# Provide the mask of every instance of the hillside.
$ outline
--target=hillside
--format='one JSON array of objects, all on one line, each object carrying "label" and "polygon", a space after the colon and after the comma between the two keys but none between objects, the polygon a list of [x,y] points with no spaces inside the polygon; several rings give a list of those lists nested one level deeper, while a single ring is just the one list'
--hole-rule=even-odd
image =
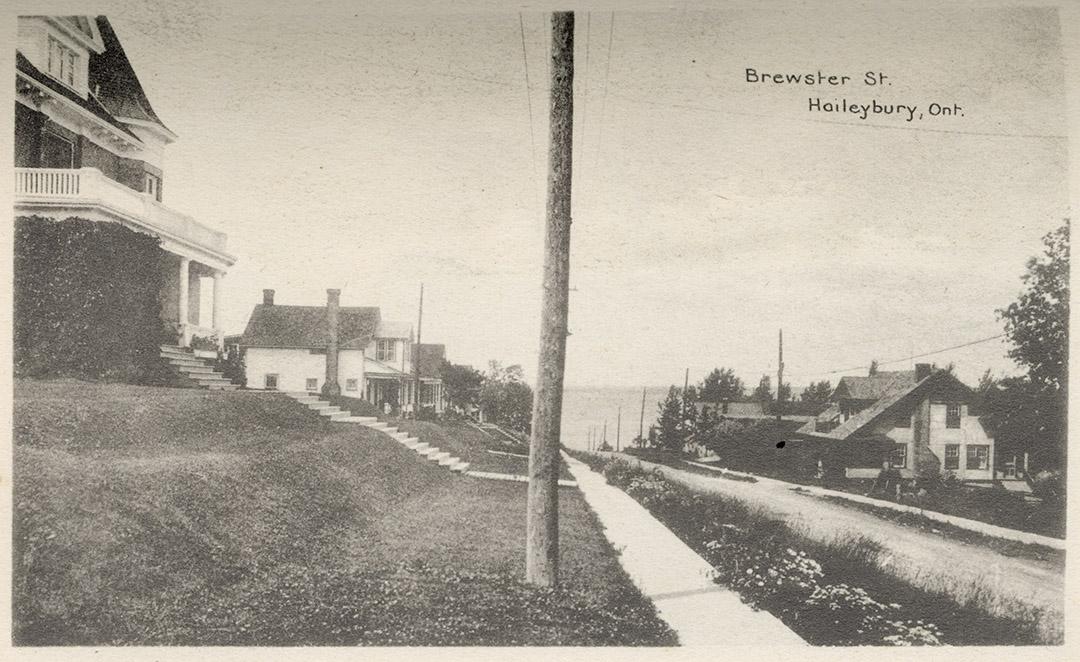
[{"label": "hillside", "polygon": [[652,607],[632,586],[577,491],[561,491],[563,587],[554,592],[522,585],[525,485],[461,477],[434,466],[379,433],[357,426],[333,425],[281,395],[247,392],[220,393],[69,382],[16,382],[15,425],[14,640],[22,645],[195,645],[654,644],[674,641]]}]

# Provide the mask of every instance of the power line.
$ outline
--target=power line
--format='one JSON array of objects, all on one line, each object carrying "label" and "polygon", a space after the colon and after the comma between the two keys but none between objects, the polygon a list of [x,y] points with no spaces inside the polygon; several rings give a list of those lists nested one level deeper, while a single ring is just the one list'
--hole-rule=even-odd
[{"label": "power line", "polygon": [[613,35],[615,23],[614,18],[614,10],[611,14],[607,52],[607,60],[605,68],[605,75],[600,117],[598,126],[596,167],[598,171],[600,166],[602,138],[602,132],[606,110],[606,102],[608,94],[608,90],[612,53]]},{"label": "power line", "polygon": [[586,30],[584,70],[582,79],[582,94],[581,125],[578,133],[580,137],[578,147],[579,153],[584,154],[585,136],[584,128],[587,117],[587,104],[589,76],[590,43],[591,27],[591,12],[586,12]]},{"label": "power line", "polygon": [[533,114],[531,104],[531,86],[529,75],[523,21],[523,14],[519,11],[519,26],[522,50],[525,83],[526,87],[527,105],[528,109],[532,162],[534,199],[538,194],[538,178],[536,158],[536,151]]},{"label": "power line", "polygon": [[[879,361],[877,365],[885,365],[909,361],[914,359],[926,357],[987,342],[1005,337],[1004,333],[992,336],[941,349],[931,351],[902,358]],[[862,365],[848,368],[821,372],[816,374],[834,374],[851,371],[868,369],[868,365]]]}]

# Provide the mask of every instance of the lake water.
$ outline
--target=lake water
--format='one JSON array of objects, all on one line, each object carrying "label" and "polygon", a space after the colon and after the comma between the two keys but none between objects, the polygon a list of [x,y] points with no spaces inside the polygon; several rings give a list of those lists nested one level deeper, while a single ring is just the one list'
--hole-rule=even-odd
[{"label": "lake water", "polygon": [[[621,405],[621,443],[626,446],[638,434],[641,417],[642,388],[607,387],[575,388],[566,387],[564,391],[561,432],[561,442],[569,448],[587,449],[589,428],[595,428],[597,441],[602,437],[605,419],[607,423],[607,440],[614,447],[616,442],[618,413]],[[658,402],[667,395],[668,386],[646,388],[644,414],[644,428],[646,436],[650,425],[655,422]]]}]

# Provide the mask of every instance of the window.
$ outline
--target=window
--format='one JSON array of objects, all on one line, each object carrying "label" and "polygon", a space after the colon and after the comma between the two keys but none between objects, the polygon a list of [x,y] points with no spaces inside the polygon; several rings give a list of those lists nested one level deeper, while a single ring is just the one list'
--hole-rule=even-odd
[{"label": "window", "polygon": [[306,391],[314,391],[318,390],[318,378],[306,378]]},{"label": "window", "polygon": [[907,464],[907,444],[895,444],[890,454],[889,461],[892,468],[906,468]]},{"label": "window", "polygon": [[946,428],[960,428],[961,406],[959,403],[948,403],[946,411]]},{"label": "window", "polygon": [[352,379],[346,379],[345,386],[345,391],[358,391],[358,380],[354,378]]},{"label": "window", "polygon": [[911,413],[906,413],[904,414],[897,415],[894,422],[894,426],[900,428],[911,428]]},{"label": "window", "polygon": [[47,70],[50,75],[71,87],[75,87],[75,70],[80,58],[75,52],[55,38],[50,35]]},{"label": "window", "polygon": [[391,362],[395,361],[396,355],[396,341],[393,339],[377,339],[376,344],[376,360],[383,362]]},{"label": "window", "polygon": [[967,452],[966,469],[984,470],[989,468],[989,445],[967,445]]},{"label": "window", "polygon": [[157,176],[150,173],[145,173],[145,192],[157,201],[161,202],[161,193],[160,178]]},{"label": "window", "polygon": [[265,389],[270,390],[278,390],[278,374],[266,374],[264,378],[264,385]]},{"label": "window", "polygon": [[944,470],[959,470],[960,444],[948,444],[945,446],[944,461]]},{"label": "window", "polygon": [[420,404],[426,406],[435,405],[435,385],[428,383],[421,383],[420,398]]}]

